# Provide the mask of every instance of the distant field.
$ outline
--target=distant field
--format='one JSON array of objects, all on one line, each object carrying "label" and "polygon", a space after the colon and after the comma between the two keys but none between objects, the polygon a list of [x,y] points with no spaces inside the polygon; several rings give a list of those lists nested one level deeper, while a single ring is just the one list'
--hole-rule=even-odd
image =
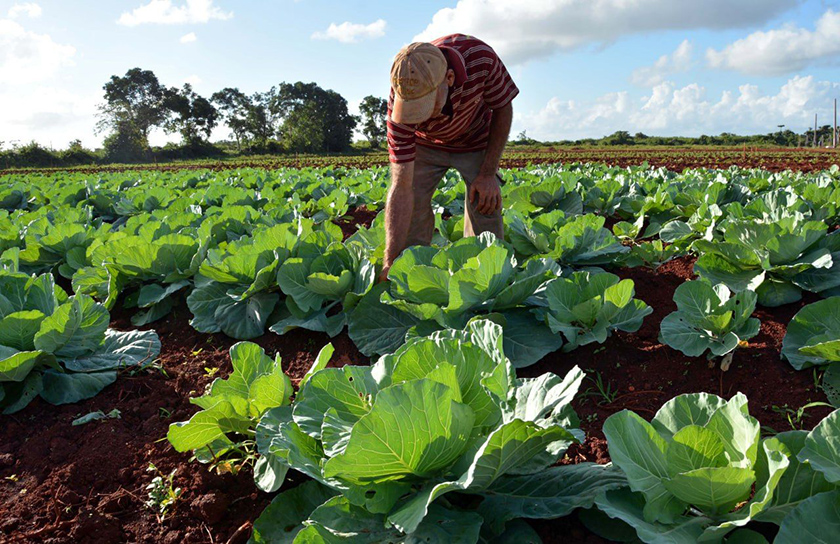
[{"label": "distant field", "polygon": [[[620,147],[510,146],[504,154],[501,166],[505,168],[525,166],[529,164],[585,162],[625,166],[645,164],[680,171],[686,168],[727,168],[733,165],[777,171],[788,169],[807,172],[823,170],[840,163],[840,150],[803,148],[718,147],[648,147],[634,146]],[[388,164],[388,157],[385,150],[350,154],[328,155],[270,155],[159,163],[82,166],[71,169],[77,171],[101,172],[135,170],[226,169],[244,167],[261,168],[342,166],[363,168]],[[21,172],[49,172],[57,169],[0,170],[2,174]]]}]

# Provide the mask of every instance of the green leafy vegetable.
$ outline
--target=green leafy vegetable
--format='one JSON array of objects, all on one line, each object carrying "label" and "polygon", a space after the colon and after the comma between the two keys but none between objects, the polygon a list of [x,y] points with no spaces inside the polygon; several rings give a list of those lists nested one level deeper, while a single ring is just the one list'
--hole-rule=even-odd
[{"label": "green leafy vegetable", "polygon": [[[443,330],[426,337],[410,337],[402,347],[370,367],[325,368],[314,373],[300,391],[290,411],[286,406],[268,411],[257,428],[257,441],[260,453],[296,469],[341,494],[312,511],[294,541],[307,542],[310,535],[329,540],[340,535],[366,535],[378,543],[383,538],[416,541],[447,536],[458,542],[477,542],[481,525],[491,534],[502,534],[508,521],[521,517],[557,517],[579,507],[589,507],[601,492],[624,485],[624,477],[613,468],[587,464],[549,468],[571,444],[583,439],[570,404],[584,376],[575,368],[564,379],[548,374],[536,379],[515,379],[510,362],[504,357],[501,326],[487,320],[475,320],[463,331]],[[461,497],[472,494],[485,497],[484,511],[474,512]],[[288,500],[281,494],[274,504]],[[285,511],[279,504],[274,512]]]},{"label": "green leafy vegetable", "polygon": [[807,305],[800,310],[789,323],[783,342],[781,353],[783,358],[787,359],[793,367],[799,370],[813,366],[829,365],[840,361],[840,295]]},{"label": "green leafy vegetable", "polygon": [[615,275],[608,273],[574,272],[571,277],[554,279],[546,285],[545,296],[548,306],[547,310],[537,310],[553,332],[563,334],[567,341],[562,350],[570,351],[580,346],[594,342],[603,343],[612,331],[634,332],[639,329],[645,317],[654,311],[642,301],[634,299],[634,284],[632,280],[621,280]]},{"label": "green leafy vegetable", "polygon": [[664,318],[661,324],[660,341],[689,356],[696,357],[708,352],[708,358],[721,357],[732,352],[743,343],[758,334],[760,326],[759,319],[750,317],[754,311],[757,297],[753,291],[743,291],[732,296],[728,288],[722,284],[713,286],[701,281],[689,281],[682,284],[676,289],[674,300],[678,309]]},{"label": "green leafy vegetable", "polygon": [[714,240],[696,240],[691,247],[700,254],[695,266],[695,271],[701,278],[713,283],[723,283],[733,291],[754,290],[758,296],[758,303],[764,306],[778,306],[799,300],[803,290],[819,293],[840,286],[840,277],[834,268],[834,254],[840,252],[840,237],[836,233],[826,236],[827,226],[821,221],[802,221],[800,217],[783,217],[778,222],[765,223],[752,220],[733,220],[726,227],[722,241]]},{"label": "green leafy vegetable", "polygon": [[[747,398],[739,394],[728,401],[713,395],[701,393],[681,395],[666,403],[649,423],[632,412],[625,410],[608,418],[603,427],[613,461],[626,474],[629,485],[627,489],[609,492],[595,500],[598,507],[610,517],[619,519],[635,528],[640,539],[646,542],[720,542],[726,534],[771,511],[774,495],[790,463],[787,449],[781,441],[760,439],[759,423],[747,414]],[[785,492],[793,486],[787,481]]]},{"label": "green leafy vegetable", "polygon": [[31,276],[21,273],[0,270],[0,408],[5,414],[22,410],[36,395],[53,404],[73,403],[91,397],[116,380],[118,370],[152,361],[160,351],[160,341],[153,331],[122,332],[108,329],[110,317],[106,308],[86,295],[68,296],[61,288],[56,286],[52,275]]},{"label": "green leafy vegetable", "polygon": [[293,391],[289,377],[283,372],[279,355],[273,359],[266,355],[262,348],[252,342],[240,342],[229,348],[233,372],[225,379],[218,378],[213,381],[205,395],[189,400],[203,409],[186,421],[171,424],[166,438],[178,452],[194,451],[197,459],[218,468],[222,463],[227,470],[234,465],[237,471],[242,465],[256,463],[255,474],[257,484],[266,491],[276,491],[285,477],[286,467],[271,463],[270,459],[256,456],[254,436],[257,423],[264,413],[273,408],[289,405]]}]

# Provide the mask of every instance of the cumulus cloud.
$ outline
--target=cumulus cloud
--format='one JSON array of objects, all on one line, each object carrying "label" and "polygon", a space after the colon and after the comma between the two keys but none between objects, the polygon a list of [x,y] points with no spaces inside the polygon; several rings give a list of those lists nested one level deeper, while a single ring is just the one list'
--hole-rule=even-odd
[{"label": "cumulus cloud", "polygon": [[720,51],[709,49],[706,55],[708,62],[711,67],[738,71],[745,74],[769,76],[775,76],[794,73],[818,62],[840,58],[840,13],[829,9],[820,17],[813,30],[790,26],[768,31],[758,31],[728,45]]},{"label": "cumulus cloud", "polygon": [[680,135],[693,136],[726,132],[741,133],[765,133],[773,131],[780,124],[785,124],[793,130],[805,130],[813,121],[813,114],[817,113],[822,117],[830,115],[831,98],[840,92],[840,83],[816,80],[813,76],[803,77],[797,76],[787,81],[775,94],[764,94],[756,85],[741,85],[736,91],[726,90],[718,98],[710,97],[703,86],[695,83],[680,87],[667,81],[653,87],[649,95],[636,100],[630,98],[627,92],[608,93],[591,101],[581,102],[553,98],[540,110],[516,115],[514,130],[526,130],[530,136],[544,140],[574,139],[603,136],[621,130],[659,135]]},{"label": "cumulus cloud", "polygon": [[39,82],[49,79],[62,67],[72,65],[76,50],[73,46],[56,43],[49,35],[36,33],[27,30],[18,22],[8,19],[0,19],[0,89],[6,87]]},{"label": "cumulus cloud", "polygon": [[31,18],[39,18],[42,14],[42,8],[37,3],[30,3],[16,3],[8,10],[8,17],[12,19],[16,19],[23,16]]},{"label": "cumulus cloud", "polygon": [[188,76],[183,79],[183,83],[189,84],[194,87],[202,83],[203,81],[201,77],[197,75],[193,74]]},{"label": "cumulus cloud", "polygon": [[56,147],[65,147],[70,140],[79,137],[86,138],[88,144],[94,143],[92,135],[97,103],[100,91],[85,96],[69,90],[59,82],[63,72],[72,65],[77,50],[72,46],[55,42],[49,35],[30,31],[15,20],[0,18],[0,139],[7,147],[14,142],[24,144],[33,139],[48,145],[52,142]]},{"label": "cumulus cloud", "polygon": [[361,24],[346,22],[339,24],[332,23],[325,31],[319,31],[312,34],[311,39],[330,40],[336,40],[343,43],[355,43],[365,39],[371,39],[381,37],[385,35],[386,21],[381,18],[369,24]]},{"label": "cumulus cloud", "polygon": [[455,7],[441,9],[434,15],[431,23],[415,37],[415,41],[428,41],[447,34],[457,32],[474,35],[491,44],[509,65],[584,46],[609,44],[624,36],[663,30],[685,29],[716,29],[735,28],[763,23],[798,4],[798,0],[707,0],[703,2],[676,2],[672,0],[545,0],[538,2],[511,2],[507,0],[460,0]]},{"label": "cumulus cloud", "polygon": [[97,112],[97,104],[101,99],[100,91],[83,94],[74,92],[60,86],[48,85],[40,85],[33,88],[0,91],[0,140],[8,147],[14,143],[21,145],[33,140],[58,148],[65,148],[71,140],[80,138],[86,146],[94,146],[100,144],[100,138],[94,135],[95,116]]},{"label": "cumulus cloud", "polygon": [[691,64],[693,48],[690,40],[684,40],[673,53],[661,56],[652,66],[645,66],[635,69],[631,75],[631,82],[637,85],[647,87],[651,87],[661,83],[670,75],[680,72],[685,72],[690,68]]},{"label": "cumulus cloud", "polygon": [[195,33],[194,32],[190,32],[180,38],[180,43],[184,44],[196,42],[197,41],[197,37]]},{"label": "cumulus cloud", "polygon": [[214,5],[214,0],[186,0],[183,4],[176,6],[172,0],[150,0],[149,2],[136,8],[130,12],[124,12],[117,21],[120,25],[135,26],[143,24],[191,24],[206,23],[212,20],[227,20],[233,17],[233,13]]}]

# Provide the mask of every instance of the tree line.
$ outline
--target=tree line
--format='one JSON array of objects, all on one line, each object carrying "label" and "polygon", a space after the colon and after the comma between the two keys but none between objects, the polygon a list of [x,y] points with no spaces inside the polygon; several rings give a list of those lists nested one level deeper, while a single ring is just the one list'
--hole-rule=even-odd
[{"label": "tree line", "polygon": [[123,76],[113,76],[104,86],[104,102],[101,106],[98,130],[108,133],[103,145],[106,157],[117,155],[134,158],[148,151],[148,136],[152,129],[159,128],[170,134],[180,134],[182,146],[199,150],[207,146],[213,130],[222,122],[228,128],[239,152],[291,152],[322,153],[343,152],[350,149],[356,127],[361,123],[363,132],[372,147],[379,147],[384,139],[387,104],[384,99],[368,96],[361,103],[359,116],[350,115],[345,97],[334,91],[323,89],[315,83],[281,83],[267,91],[248,94],[229,86],[206,98],[196,93],[189,83],[178,89],[165,87],[152,71],[133,68]]},{"label": "tree line", "polygon": [[[225,154],[225,147],[233,147],[236,154],[293,153],[339,153],[351,150],[355,130],[359,128],[372,148],[379,148],[385,140],[386,130],[387,100],[373,96],[366,96],[359,105],[359,115],[351,115],[345,98],[335,91],[322,88],[315,83],[281,83],[264,92],[248,94],[237,88],[225,88],[207,97],[199,95],[188,82],[179,88],[165,86],[152,71],[134,67],[121,76],[114,75],[104,85],[96,132],[105,135],[102,149],[95,152],[84,148],[78,140],[71,142],[67,149],[55,152],[34,142],[5,152],[5,161],[0,160],[0,166],[65,166],[100,162],[116,163],[211,157]],[[155,129],[180,136],[180,143],[152,151],[148,136]],[[230,142],[210,143],[210,136],[222,124],[230,130]]]},{"label": "tree line", "polygon": [[[521,145],[584,146],[649,146],[653,147],[666,146],[738,146],[743,144],[761,146],[796,147],[814,147],[815,141],[814,129],[809,129],[801,134],[787,129],[764,134],[742,135],[726,132],[716,135],[703,135],[696,137],[672,136],[652,136],[639,132],[632,134],[628,131],[620,130],[600,138],[588,138],[547,142],[539,142],[527,136],[526,131],[522,131],[511,143]],[[829,125],[823,125],[816,131],[816,147],[828,147],[832,145],[833,127]]]}]

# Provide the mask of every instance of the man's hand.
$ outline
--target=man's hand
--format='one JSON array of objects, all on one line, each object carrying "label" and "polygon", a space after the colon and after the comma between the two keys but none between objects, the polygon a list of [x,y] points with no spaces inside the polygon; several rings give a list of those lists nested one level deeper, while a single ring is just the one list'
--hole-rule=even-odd
[{"label": "man's hand", "polygon": [[501,209],[502,200],[500,188],[498,180],[495,174],[480,174],[472,182],[469,189],[469,200],[475,206],[477,211],[484,215],[489,215],[494,212]]}]

